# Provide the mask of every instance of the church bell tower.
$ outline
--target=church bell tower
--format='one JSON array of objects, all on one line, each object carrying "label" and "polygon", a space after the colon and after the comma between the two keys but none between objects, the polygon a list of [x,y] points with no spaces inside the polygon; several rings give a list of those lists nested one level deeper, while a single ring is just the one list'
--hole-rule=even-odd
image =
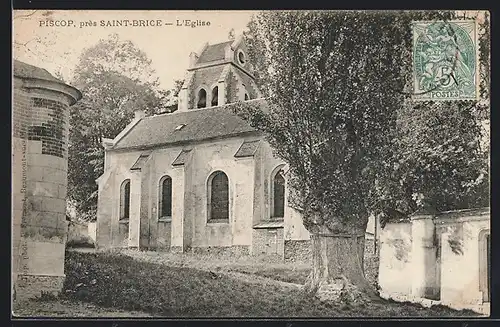
[{"label": "church bell tower", "polygon": [[242,36],[233,40],[211,45],[207,43],[197,52],[191,52],[189,66],[184,84],[179,93],[178,112],[184,112],[190,110],[207,108],[221,106],[230,103],[260,98],[261,94],[257,87],[253,73],[253,67],[251,63],[246,45]]}]

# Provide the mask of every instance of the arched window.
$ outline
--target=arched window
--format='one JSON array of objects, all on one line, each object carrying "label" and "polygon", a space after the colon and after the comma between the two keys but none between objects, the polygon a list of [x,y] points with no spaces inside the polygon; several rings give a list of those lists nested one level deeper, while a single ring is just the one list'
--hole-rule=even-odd
[{"label": "arched window", "polygon": [[120,220],[125,219],[129,219],[130,209],[130,179],[126,179],[128,180],[123,181],[120,188]]},{"label": "arched window", "polygon": [[248,93],[245,93],[244,100],[245,98],[245,101],[249,100],[249,96]]},{"label": "arched window", "polygon": [[283,168],[279,166],[271,176],[271,218],[284,218],[285,194],[285,179],[283,175]]},{"label": "arched window", "polygon": [[208,181],[208,220],[225,221],[229,222],[229,184],[227,175],[221,171],[215,171],[210,177]]},{"label": "arched window", "polygon": [[165,176],[160,180],[160,184],[159,209],[159,218],[171,218],[172,214],[172,180],[170,176]]},{"label": "arched window", "polygon": [[206,106],[206,99],[207,95],[205,89],[201,88],[198,93],[198,97],[197,108],[205,108]]},{"label": "arched window", "polygon": [[214,106],[218,106],[218,86],[215,86],[212,91],[211,105]]}]

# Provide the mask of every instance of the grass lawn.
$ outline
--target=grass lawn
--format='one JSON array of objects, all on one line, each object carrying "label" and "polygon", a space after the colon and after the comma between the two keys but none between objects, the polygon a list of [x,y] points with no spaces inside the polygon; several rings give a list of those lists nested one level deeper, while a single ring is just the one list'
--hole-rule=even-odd
[{"label": "grass lawn", "polygon": [[[164,264],[168,266],[183,267],[187,267],[205,270],[227,272],[236,272],[269,278],[289,283],[293,283],[303,285],[311,271],[311,262],[301,261],[290,262],[284,263],[280,257],[264,256],[260,257],[256,256],[231,256],[216,254],[205,254],[177,253],[150,251],[140,251],[123,249],[119,252],[139,260],[148,262]],[[376,287],[378,275],[378,258],[371,253],[365,252],[364,268],[367,280]]]},{"label": "grass lawn", "polygon": [[[455,316],[478,316],[473,312],[468,310],[458,311],[442,306],[427,308],[411,303],[399,303],[385,300],[367,305],[359,305],[324,303],[315,298],[304,293],[299,287],[274,281],[264,282],[252,279],[252,272],[246,271],[248,279],[227,275],[228,262],[215,266],[205,262],[211,269],[189,267],[189,262],[200,262],[198,258],[181,255],[184,259],[171,260],[172,265],[168,264],[169,253],[165,262],[151,262],[116,253],[88,253],[66,252],[66,278],[63,299],[73,301],[83,301],[100,307],[143,312],[156,316],[175,317],[354,317],[383,316],[388,317],[419,316],[432,317]],[[278,264],[274,263],[272,269],[259,275],[273,274],[288,275],[284,266],[277,270]],[[291,279],[301,280],[303,272],[298,269]]]}]

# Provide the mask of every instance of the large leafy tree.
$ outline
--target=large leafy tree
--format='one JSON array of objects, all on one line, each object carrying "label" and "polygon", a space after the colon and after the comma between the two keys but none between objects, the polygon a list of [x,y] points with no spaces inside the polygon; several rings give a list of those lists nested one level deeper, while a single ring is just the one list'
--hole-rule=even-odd
[{"label": "large leafy tree", "polygon": [[70,133],[68,179],[68,196],[76,208],[77,213],[82,219],[94,220],[97,202],[97,186],[95,181],[103,172],[104,154],[102,144],[102,138],[114,138],[133,118],[135,110],[144,110],[150,114],[168,110],[172,111],[175,107],[174,91],[163,91],[159,86],[159,82],[147,56],[131,42],[122,40],[115,33],[108,38],[102,40],[95,45],[84,50],[80,56],[78,65],[74,69],[73,79],[69,82],[83,92],[83,99],[71,108],[70,119]]},{"label": "large leafy tree", "polygon": [[[291,192],[291,204],[302,212],[304,224],[311,233],[313,242],[313,269],[309,285],[314,292],[326,284],[339,283],[348,288],[354,284],[361,294],[375,294],[364,278],[363,267],[364,234],[370,213],[378,211],[407,214],[415,210],[421,202],[431,202],[440,208],[453,208],[474,203],[473,196],[463,201],[470,189],[466,183],[480,184],[480,174],[485,172],[481,154],[477,149],[479,136],[478,121],[473,113],[480,107],[477,102],[429,103],[416,104],[411,101],[412,53],[411,21],[416,20],[446,20],[454,17],[454,12],[262,12],[252,21],[247,34],[251,52],[263,54],[257,63],[262,72],[258,76],[269,107],[267,111],[242,102],[236,111],[254,126],[264,132],[277,155],[290,165],[288,182]],[[431,201],[421,201],[422,195]]]},{"label": "large leafy tree", "polygon": [[393,154],[389,171],[390,175],[386,176],[378,183],[377,196],[372,204],[375,212],[382,212],[382,224],[394,217],[403,217],[423,208],[441,211],[489,206],[489,110],[490,106],[489,99],[489,44],[490,34],[488,13],[476,12],[459,16],[466,19],[476,19],[478,23],[479,37],[479,68],[478,72],[480,79],[478,101],[413,102],[407,97],[402,105],[398,108],[396,137],[393,141]]}]

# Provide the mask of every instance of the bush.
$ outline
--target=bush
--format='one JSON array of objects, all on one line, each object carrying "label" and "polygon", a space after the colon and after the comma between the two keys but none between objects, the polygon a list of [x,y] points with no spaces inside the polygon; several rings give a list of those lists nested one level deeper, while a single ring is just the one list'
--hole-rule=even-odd
[{"label": "bush", "polygon": [[90,237],[81,236],[81,237],[69,239],[66,243],[66,247],[69,248],[95,248],[95,245],[93,241]]}]

